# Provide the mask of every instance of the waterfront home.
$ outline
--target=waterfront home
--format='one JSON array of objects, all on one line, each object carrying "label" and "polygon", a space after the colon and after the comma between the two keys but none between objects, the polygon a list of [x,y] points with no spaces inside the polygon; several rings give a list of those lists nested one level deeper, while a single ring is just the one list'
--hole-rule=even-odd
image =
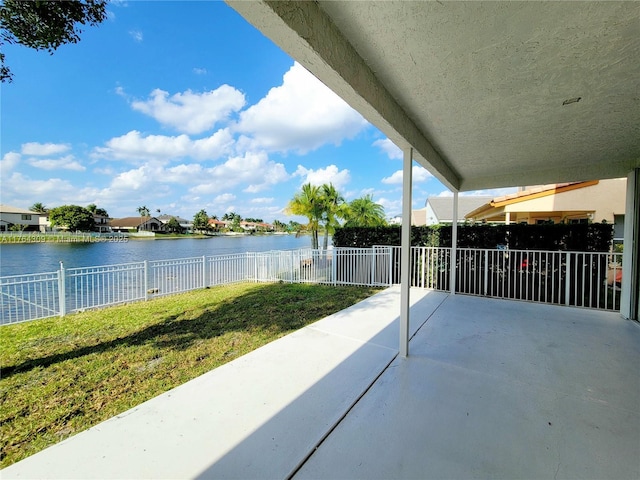
[{"label": "waterfront home", "polygon": [[184,232],[189,233],[193,233],[193,221],[177,216],[164,214],[157,217],[161,222],[166,225],[173,217],[177,221]]},{"label": "waterfront home", "polygon": [[26,209],[4,204],[0,204],[0,232],[8,231],[15,225],[25,231],[40,231],[40,218],[47,215]]},{"label": "waterfront home", "polygon": [[164,232],[166,229],[165,224],[156,217],[146,216],[142,216],[138,217],[126,217],[111,220],[111,229],[115,232],[127,232],[132,230],[136,231],[155,232]]},{"label": "waterfront home", "polygon": [[210,229],[214,231],[214,232],[218,232],[222,229],[227,227],[227,226],[230,222],[221,221],[217,219],[211,218],[210,218],[208,222]]},{"label": "waterfront home", "polygon": [[254,231],[265,232],[274,230],[274,225],[262,222],[253,222],[241,221],[240,226],[243,230],[248,231]]}]

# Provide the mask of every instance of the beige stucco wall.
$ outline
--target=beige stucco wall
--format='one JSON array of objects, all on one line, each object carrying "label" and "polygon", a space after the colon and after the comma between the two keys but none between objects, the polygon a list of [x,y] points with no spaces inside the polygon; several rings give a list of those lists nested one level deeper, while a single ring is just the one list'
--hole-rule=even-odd
[{"label": "beige stucco wall", "polygon": [[[516,222],[528,219],[530,223],[534,223],[537,218],[550,218],[558,222],[566,218],[571,218],[580,212],[586,212],[593,213],[592,221],[597,222],[605,220],[611,224],[614,220],[614,215],[624,214],[625,206],[626,179],[618,179],[600,180],[598,184],[591,186],[573,190],[556,195],[550,195],[504,206],[504,212],[511,212],[511,221]],[[550,216],[545,214],[545,212],[555,212]]]}]

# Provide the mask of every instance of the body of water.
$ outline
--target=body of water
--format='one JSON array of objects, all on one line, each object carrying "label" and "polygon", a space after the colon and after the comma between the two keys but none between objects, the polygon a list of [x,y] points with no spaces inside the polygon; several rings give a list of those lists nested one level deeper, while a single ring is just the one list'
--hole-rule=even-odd
[{"label": "body of water", "polygon": [[151,260],[173,259],[260,251],[297,249],[310,247],[310,236],[302,236],[297,238],[293,235],[266,235],[262,236],[223,236],[200,239],[182,238],[178,239],[132,240],[125,242],[4,244],[0,245],[0,276],[50,272],[58,270],[60,261],[68,268],[117,264]]}]

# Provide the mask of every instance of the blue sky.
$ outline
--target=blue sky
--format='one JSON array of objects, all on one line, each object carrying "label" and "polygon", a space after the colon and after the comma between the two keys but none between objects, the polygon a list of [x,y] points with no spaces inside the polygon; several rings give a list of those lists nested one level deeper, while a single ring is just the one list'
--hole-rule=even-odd
[{"label": "blue sky", "polygon": [[[283,214],[286,204],[303,183],[333,183],[348,201],[368,193],[383,206],[388,217],[401,213],[402,154],[385,136],[222,2],[131,2],[111,2],[108,19],[99,27],[86,27],[78,44],[61,46],[53,55],[13,45],[4,46],[6,60],[14,75],[13,84],[2,84],[1,167],[1,203],[27,208],[37,201],[51,207],[67,204],[87,205],[93,203],[107,210],[112,217],[136,216],[139,205],[189,219],[201,209],[219,217],[230,211],[267,221],[301,219]],[[422,208],[428,195],[449,195],[449,190],[418,165],[414,169],[414,208]]]}]

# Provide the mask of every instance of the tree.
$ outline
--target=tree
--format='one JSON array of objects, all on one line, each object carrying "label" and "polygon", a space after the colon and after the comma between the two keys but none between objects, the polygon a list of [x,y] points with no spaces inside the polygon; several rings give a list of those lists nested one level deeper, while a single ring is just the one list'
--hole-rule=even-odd
[{"label": "tree", "polygon": [[141,206],[137,208],[137,212],[139,213],[141,217],[145,217],[150,216],[150,211],[148,207],[144,206]]},{"label": "tree", "polygon": [[304,226],[302,225],[298,222],[292,220],[288,222],[287,227],[287,231],[290,232],[294,232],[297,234],[304,230]]},{"label": "tree", "polygon": [[171,217],[167,223],[166,226],[169,231],[169,232],[176,233],[182,233],[183,229],[183,228],[175,217]]},{"label": "tree", "polygon": [[287,225],[283,222],[277,219],[273,221],[273,224],[275,231],[282,232],[286,231],[287,229]]},{"label": "tree", "polygon": [[64,205],[49,210],[49,219],[52,226],[58,226],[71,231],[91,231],[95,224],[93,215],[90,211],[83,207],[75,205]]},{"label": "tree", "polygon": [[343,198],[331,183],[329,185],[323,184],[321,188],[322,203],[323,209],[324,232],[323,249],[327,251],[328,245],[328,239],[329,233],[333,233],[336,227],[340,225],[338,219],[344,217],[346,213],[345,202]]},{"label": "tree", "polygon": [[98,216],[107,217],[109,216],[106,210],[102,208],[98,208],[95,204],[90,204],[85,208],[93,214]]},{"label": "tree", "polygon": [[[41,0],[35,1],[13,0],[4,0],[0,8],[0,48],[4,43],[11,44],[20,44],[36,50],[46,50],[51,54],[62,44],[76,43],[80,40],[81,26],[86,24],[94,26],[105,20],[107,0],[84,0],[62,1]],[[11,82],[13,78],[11,71],[5,62],[5,54],[0,51],[0,81],[5,82]]]},{"label": "tree", "polygon": [[238,231],[241,230],[240,226],[240,222],[244,219],[238,214],[234,212],[228,212],[223,215],[222,220],[225,221],[231,222],[230,230],[234,231]]},{"label": "tree", "polygon": [[385,214],[384,209],[381,205],[374,202],[371,195],[366,195],[366,196],[353,200],[349,205],[346,214],[346,220],[345,227],[369,227],[382,226],[386,224]]},{"label": "tree", "polygon": [[34,212],[41,213],[45,213],[49,210],[40,202],[37,202],[35,203],[28,209]]},{"label": "tree", "polygon": [[193,227],[194,231],[201,231],[210,229],[209,222],[209,218],[205,210],[203,209],[194,215],[193,223]]},{"label": "tree", "polygon": [[311,233],[311,243],[313,249],[318,249],[318,231],[321,219],[324,211],[322,197],[320,187],[308,183],[303,185],[301,191],[295,194],[293,198],[288,204],[285,210],[287,214],[306,216],[309,221],[307,227]]}]

